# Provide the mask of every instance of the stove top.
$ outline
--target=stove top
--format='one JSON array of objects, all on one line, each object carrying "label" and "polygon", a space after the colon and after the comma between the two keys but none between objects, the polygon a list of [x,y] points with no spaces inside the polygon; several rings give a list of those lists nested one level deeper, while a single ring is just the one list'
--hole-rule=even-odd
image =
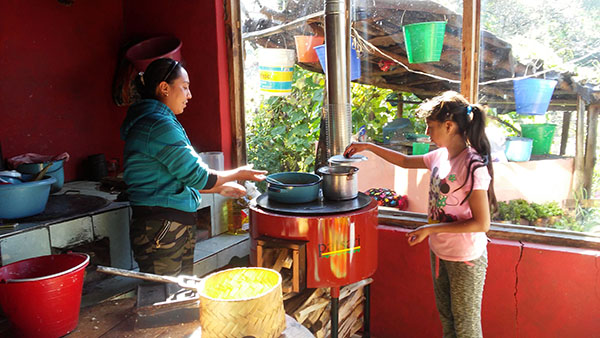
[{"label": "stove top", "polygon": [[307,203],[295,204],[282,203],[269,200],[267,193],[264,193],[258,197],[255,202],[258,206],[266,210],[276,212],[296,215],[300,214],[305,215],[311,215],[330,214],[347,212],[357,210],[367,206],[373,198],[363,193],[359,192],[357,197],[350,200],[336,201],[324,199],[318,199],[312,202]]}]

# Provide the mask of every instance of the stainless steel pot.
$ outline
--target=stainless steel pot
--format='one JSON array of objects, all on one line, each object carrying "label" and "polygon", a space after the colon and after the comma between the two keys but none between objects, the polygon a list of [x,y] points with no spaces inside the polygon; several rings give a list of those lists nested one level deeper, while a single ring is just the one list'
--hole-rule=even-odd
[{"label": "stainless steel pot", "polygon": [[326,199],[333,200],[347,200],[356,198],[358,194],[358,184],[357,173],[359,169],[357,167],[349,166],[329,166],[325,167],[318,168],[318,172],[323,178],[323,183],[322,185],[323,195]]}]

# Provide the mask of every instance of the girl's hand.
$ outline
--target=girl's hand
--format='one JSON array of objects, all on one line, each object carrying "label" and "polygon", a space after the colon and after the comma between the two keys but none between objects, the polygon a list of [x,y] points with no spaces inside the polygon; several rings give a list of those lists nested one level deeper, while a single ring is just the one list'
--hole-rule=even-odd
[{"label": "girl's hand", "polygon": [[243,166],[236,169],[237,171],[236,176],[236,180],[240,180],[242,181],[246,180],[255,181],[262,181],[266,179],[266,177],[267,171],[263,170],[256,170],[252,169],[253,165],[251,164],[249,165]]},{"label": "girl's hand", "polygon": [[347,146],[343,154],[344,157],[349,158],[353,156],[355,154],[362,151],[367,150],[370,144],[367,142],[354,142]]},{"label": "girl's hand", "polygon": [[235,182],[227,182],[222,185],[218,187],[215,188],[219,194],[225,197],[232,198],[238,198],[242,197],[246,195],[246,191],[245,187]]},{"label": "girl's hand", "polygon": [[426,226],[421,226],[413,231],[406,234],[406,237],[408,237],[408,245],[413,246],[419,243],[420,243],[428,237],[430,233],[430,228]]}]

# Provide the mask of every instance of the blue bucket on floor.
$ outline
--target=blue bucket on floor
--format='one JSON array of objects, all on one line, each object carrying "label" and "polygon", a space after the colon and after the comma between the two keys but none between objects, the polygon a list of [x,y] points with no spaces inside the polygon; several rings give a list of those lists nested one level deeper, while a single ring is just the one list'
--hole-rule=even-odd
[{"label": "blue bucket on floor", "polygon": [[[45,175],[55,178],[56,182],[52,184],[51,188],[50,193],[58,192],[62,189],[64,182],[64,175],[63,164],[64,160],[59,160],[53,162],[53,163],[48,170]],[[21,173],[35,175],[37,175],[49,162],[43,163],[33,163],[21,164],[17,166],[16,170]]]},{"label": "blue bucket on floor", "polygon": [[547,110],[556,85],[558,81],[533,78],[526,78],[528,79],[515,80],[513,82],[516,110],[517,113],[523,115],[544,115]]},{"label": "blue bucket on floor", "polygon": [[[356,50],[352,44],[351,53],[351,74],[350,81],[355,80],[361,77],[361,67],[360,60],[358,57]],[[313,48],[316,52],[320,63],[325,74],[326,72],[326,45],[320,45]]]},{"label": "blue bucket on floor", "polygon": [[529,161],[532,151],[533,144],[533,140],[529,138],[519,137],[507,137],[505,145],[505,154],[508,160],[511,161],[521,162],[522,161]]}]

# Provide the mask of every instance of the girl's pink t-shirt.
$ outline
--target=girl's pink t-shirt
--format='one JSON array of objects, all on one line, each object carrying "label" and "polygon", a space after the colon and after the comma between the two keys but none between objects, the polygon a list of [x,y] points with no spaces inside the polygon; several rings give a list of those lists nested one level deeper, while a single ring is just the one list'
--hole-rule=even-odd
[{"label": "girl's pink t-shirt", "polygon": [[[470,176],[468,182],[461,188],[468,176],[470,159],[474,156],[480,158],[472,147],[468,147],[454,158],[449,159],[447,148],[441,148],[423,155],[424,162],[431,172],[428,213],[429,223],[443,223],[469,219],[473,216],[468,201],[461,203],[468,193],[471,185],[471,180]],[[469,261],[481,257],[487,245],[487,235],[483,232],[471,232],[469,233],[437,233],[429,235],[429,244],[432,251],[441,259],[452,261]],[[488,190],[491,179],[487,167],[483,166],[474,171],[473,190]]]}]

